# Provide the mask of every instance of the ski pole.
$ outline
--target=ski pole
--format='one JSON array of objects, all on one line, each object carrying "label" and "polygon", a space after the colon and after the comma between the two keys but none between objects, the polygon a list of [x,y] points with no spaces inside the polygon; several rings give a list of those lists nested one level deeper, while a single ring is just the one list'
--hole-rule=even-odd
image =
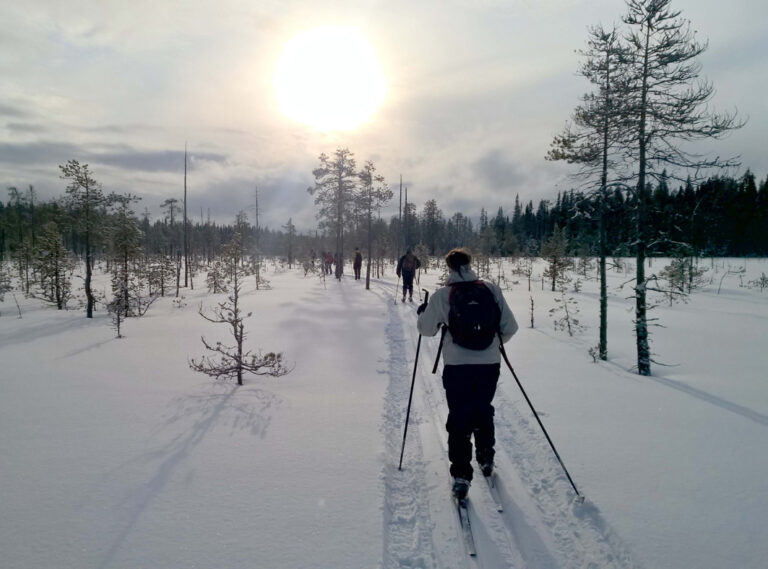
[{"label": "ski pole", "polygon": [[[399,465],[398,470],[402,470],[402,464],[407,433],[411,406],[415,382],[420,347],[422,335],[419,334],[413,372],[412,380],[409,397],[406,416],[404,432],[402,445]],[[425,302],[427,301],[429,292],[425,290]]]},{"label": "ski pole", "polygon": [[396,304],[398,293],[399,286],[400,280],[400,276],[398,275],[395,291],[393,299],[393,303]]},{"label": "ski pole", "polygon": [[445,336],[448,329],[447,325],[443,324],[442,327],[440,342],[438,348],[437,354],[433,368],[432,374],[436,374],[443,345]]},{"label": "ski pole", "polygon": [[567,477],[577,496],[576,501],[580,504],[584,502],[584,497],[577,488],[562,460],[551,439],[526,393],[511,364],[508,358],[499,334],[500,344],[500,350],[502,355],[525,399],[533,413],[546,438],[550,445],[558,461]]}]

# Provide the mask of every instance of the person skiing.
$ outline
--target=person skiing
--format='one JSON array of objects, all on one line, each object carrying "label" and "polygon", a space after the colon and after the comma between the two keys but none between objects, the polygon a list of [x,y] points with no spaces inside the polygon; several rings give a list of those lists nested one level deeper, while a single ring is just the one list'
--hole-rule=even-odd
[{"label": "person skiing", "polygon": [[409,294],[409,300],[413,303],[413,282],[416,271],[421,265],[420,261],[412,252],[410,248],[408,248],[405,255],[400,258],[397,265],[396,272],[397,276],[402,277],[403,285],[403,291],[402,302],[405,302],[406,294]]},{"label": "person skiing", "polygon": [[359,248],[355,248],[355,255],[353,263],[353,267],[355,276],[355,280],[358,280],[362,277],[360,276],[363,258],[359,250]]},{"label": "person skiing", "polygon": [[473,475],[471,437],[474,433],[475,457],[484,476],[492,476],[495,451],[494,408],[492,404],[500,372],[500,339],[505,343],[518,331],[518,325],[498,286],[479,280],[470,267],[471,256],[468,250],[460,248],[449,252],[445,258],[449,271],[445,286],[438,290],[417,309],[417,326],[419,333],[425,336],[434,336],[442,327],[443,333],[441,343],[444,367],[442,376],[449,412],[446,427],[448,434],[448,449],[454,496],[459,500],[466,498]]}]

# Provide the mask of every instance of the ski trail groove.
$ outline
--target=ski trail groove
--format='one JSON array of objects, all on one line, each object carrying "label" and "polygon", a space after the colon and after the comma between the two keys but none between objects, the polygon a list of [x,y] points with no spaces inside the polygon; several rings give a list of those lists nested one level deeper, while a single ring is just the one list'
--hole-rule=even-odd
[{"label": "ski trail groove", "polygon": [[[497,480],[505,512],[497,513],[483,482],[474,484],[470,492],[471,514],[478,553],[476,558],[462,565],[487,569],[506,567],[540,569],[641,569],[640,564],[602,516],[598,508],[590,502],[580,506],[574,505],[572,489],[527,406],[519,402],[521,396],[507,369],[503,367],[496,398]],[[414,395],[414,409],[420,401],[426,421],[432,425],[430,437],[422,428],[421,447],[429,447],[427,436],[439,442],[440,458],[422,456],[423,465],[427,471],[438,471],[437,477],[449,480],[445,423],[447,408],[439,374],[431,375],[438,344],[425,337],[422,341]],[[390,305],[402,319],[401,327],[407,338],[406,350],[414,354],[418,333],[415,326],[415,310],[402,311],[389,297]],[[430,487],[429,501],[444,499],[450,488],[448,482],[435,488]]]},{"label": "ski trail groove", "polygon": [[418,420],[413,408],[411,412],[411,425],[403,459],[404,470],[398,470],[405,414],[410,388],[410,380],[405,339],[396,307],[390,302],[386,338],[389,354],[387,372],[389,380],[384,403],[382,425],[385,447],[385,460],[382,474],[384,490],[384,524],[383,569],[407,568],[436,569],[434,549],[432,541],[432,522],[429,516],[429,507],[426,501],[425,475],[419,433],[415,425]]},{"label": "ski trail groove", "polygon": [[[496,427],[497,451],[501,452],[504,475],[499,484],[503,500],[511,505],[510,520],[517,524],[522,534],[521,543],[526,544],[524,554],[536,567],[638,569],[642,567],[623,542],[604,519],[595,505],[588,501],[580,506],[573,504],[574,495],[569,483],[539,427],[526,404],[520,402],[521,395],[517,395],[515,404],[507,393],[509,389],[517,389],[516,384],[502,381],[496,399]],[[509,379],[509,374],[502,373],[502,379]]]},{"label": "ski trail groove", "polygon": [[[412,410],[411,423],[414,427],[414,413],[417,412],[423,462],[429,478],[427,501],[432,512],[435,525],[433,532],[438,568],[454,567],[492,569],[524,567],[505,526],[499,519],[492,519],[497,513],[490,497],[479,483],[471,496],[469,508],[478,554],[474,558],[467,555],[464,547],[453,500],[450,495],[450,479],[444,418],[440,413],[440,406],[446,407],[441,388],[433,390],[434,376],[430,373],[436,347],[429,347],[429,338],[422,338]],[[405,329],[405,349],[412,362],[418,338],[415,326],[415,306],[392,303],[392,310],[399,317],[401,330]],[[410,444],[411,428],[409,428],[409,440],[406,450]],[[487,512],[492,514],[489,522]]]}]

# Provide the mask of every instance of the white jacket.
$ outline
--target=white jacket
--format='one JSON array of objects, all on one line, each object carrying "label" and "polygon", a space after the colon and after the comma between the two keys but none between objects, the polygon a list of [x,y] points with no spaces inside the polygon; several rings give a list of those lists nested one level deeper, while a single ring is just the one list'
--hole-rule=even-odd
[{"label": "white jacket", "polygon": [[[418,316],[417,327],[421,335],[428,336],[435,336],[440,330],[441,325],[447,326],[450,307],[449,302],[449,297],[451,289],[450,284],[460,282],[472,282],[478,280],[477,275],[466,265],[461,268],[461,274],[450,269],[446,285],[430,296],[426,310]],[[484,350],[470,350],[457,345],[453,342],[450,332],[446,331],[442,351],[444,365],[487,364],[500,363],[499,339],[497,335],[490,346]],[[501,311],[500,330],[502,338],[505,343],[517,332],[518,326],[513,314],[506,302],[500,288],[494,284],[483,281],[486,286],[491,290]]]}]

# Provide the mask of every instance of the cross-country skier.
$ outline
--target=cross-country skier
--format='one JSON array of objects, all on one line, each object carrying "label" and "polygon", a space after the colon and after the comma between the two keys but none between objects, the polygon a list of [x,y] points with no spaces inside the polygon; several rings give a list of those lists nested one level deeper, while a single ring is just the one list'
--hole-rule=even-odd
[{"label": "cross-country skier", "polygon": [[500,353],[499,334],[505,343],[516,333],[518,325],[499,287],[479,280],[470,267],[471,256],[465,248],[451,250],[445,258],[449,271],[446,285],[429,297],[429,302],[418,306],[418,333],[434,337],[443,326],[443,385],[446,391],[449,413],[447,423],[450,472],[454,478],[453,495],[461,501],[466,497],[473,475],[471,437],[474,433],[475,456],[483,474],[490,477],[493,469],[495,446],[493,400],[500,371]]},{"label": "cross-country skier", "polygon": [[353,265],[354,272],[355,276],[355,280],[359,280],[361,277],[361,270],[363,258],[359,250],[359,248],[355,248],[355,255]]},{"label": "cross-country skier", "polygon": [[408,294],[411,302],[413,301],[413,281],[417,270],[421,265],[420,261],[412,252],[410,248],[408,248],[405,255],[400,258],[396,270],[397,277],[402,277],[403,285],[403,289],[402,302],[405,302],[406,294]]}]

